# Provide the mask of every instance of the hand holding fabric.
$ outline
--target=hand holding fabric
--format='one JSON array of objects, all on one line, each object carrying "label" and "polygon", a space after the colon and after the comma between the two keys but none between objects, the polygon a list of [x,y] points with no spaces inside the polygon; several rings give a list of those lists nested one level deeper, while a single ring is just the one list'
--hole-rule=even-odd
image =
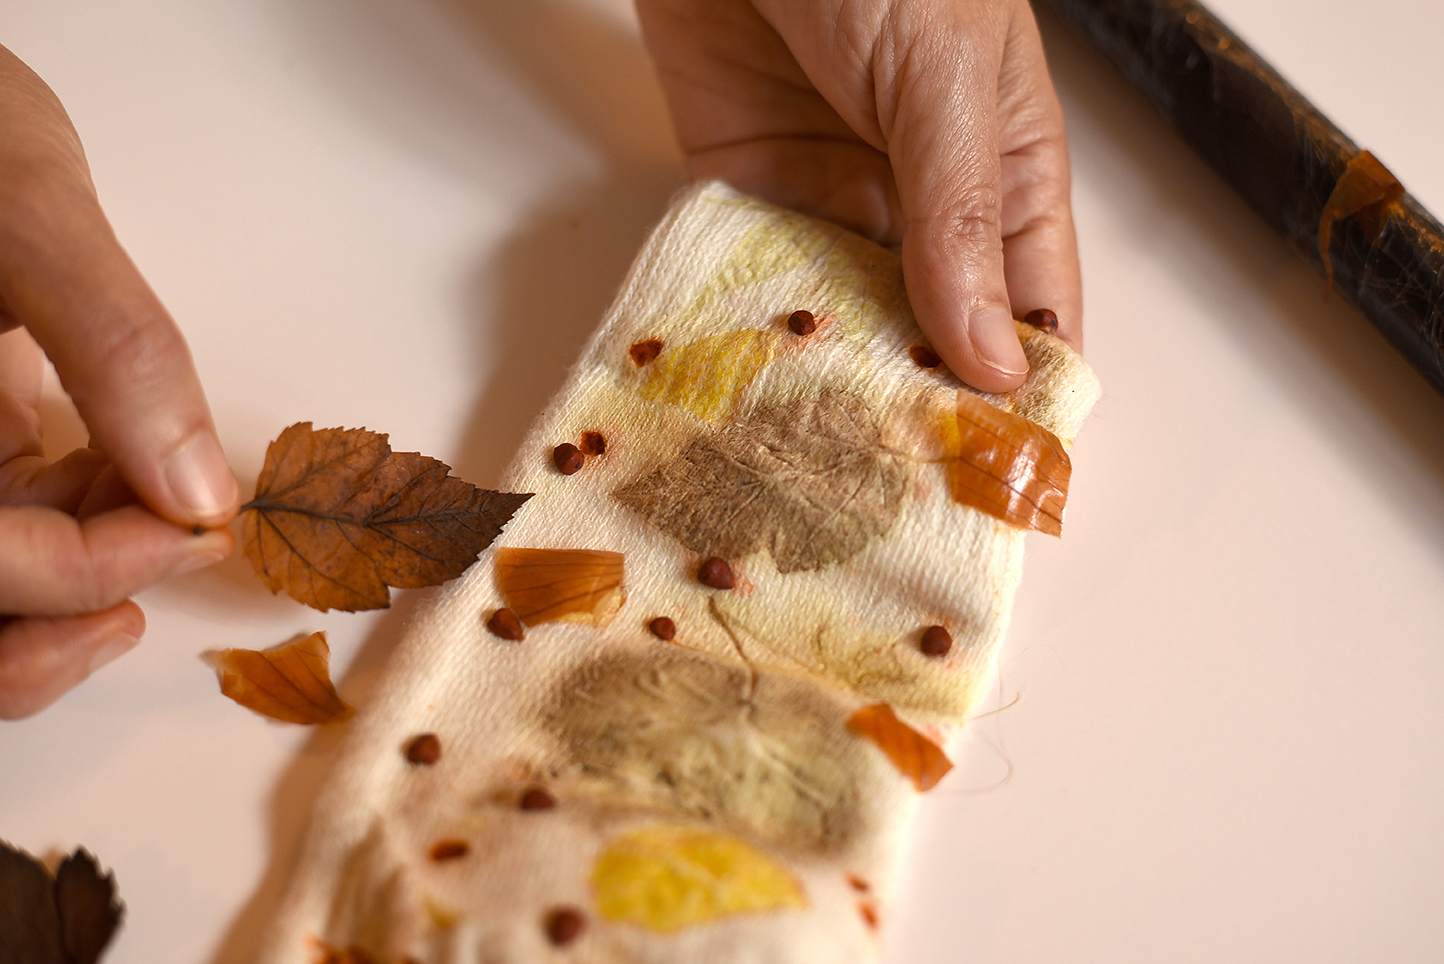
[{"label": "hand holding fabric", "polygon": [[637,0],[644,34],[658,70],[693,177],[719,178],[746,192],[847,226],[881,243],[901,247],[907,287],[919,325],[950,368],[964,381],[985,391],[1004,391],[1020,385],[1028,367],[1011,320],[1039,307],[1054,310],[1059,320],[1058,335],[1077,349],[1081,344],[1081,286],[1069,196],[1070,178],[1062,112],[1047,72],[1036,24],[1027,0]]}]

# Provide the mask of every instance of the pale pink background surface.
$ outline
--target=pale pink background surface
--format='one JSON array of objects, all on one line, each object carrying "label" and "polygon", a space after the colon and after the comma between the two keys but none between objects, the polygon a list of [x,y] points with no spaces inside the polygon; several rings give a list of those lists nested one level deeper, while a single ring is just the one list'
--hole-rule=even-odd
[{"label": "pale pink background surface", "polygon": [[[1051,22],[1044,25],[1074,142],[1077,210],[1088,295],[1088,352],[1107,393],[1080,438],[1065,538],[1030,537],[1027,571],[1001,668],[997,712],[973,725],[955,773],[926,799],[901,897],[884,923],[888,962],[1441,961],[1444,948],[1444,402],[1197,161],[1099,57]],[[238,0],[220,5],[167,0],[11,2],[0,20],[0,39],[46,77],[71,109],[117,231],[187,331],[233,465],[248,488],[270,439],[293,420],[387,430],[397,448],[441,456],[474,482],[492,483],[612,296],[631,257],[683,175],[626,0]],[[275,899],[331,741],[328,735],[266,723],[222,699],[199,654],[210,647],[267,647],[305,629],[328,630],[344,695],[359,702],[420,596],[406,593],[382,615],[319,614],[265,593],[240,557],[144,594],[150,627],[144,646],[35,719],[0,726],[0,835],[39,852],[85,843],[116,869],[130,914],[111,964],[243,964]],[[1444,101],[1437,95],[1444,6],[1419,0],[1217,0],[1216,10],[1436,212],[1444,212]],[[84,435],[56,390],[47,415],[55,449],[83,444]]]}]

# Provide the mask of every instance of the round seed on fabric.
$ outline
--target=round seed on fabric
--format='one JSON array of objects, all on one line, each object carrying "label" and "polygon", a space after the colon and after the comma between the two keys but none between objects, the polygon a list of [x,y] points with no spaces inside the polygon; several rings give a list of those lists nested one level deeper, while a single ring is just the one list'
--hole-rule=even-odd
[{"label": "round seed on fabric", "polygon": [[540,811],[553,809],[556,805],[556,798],[545,789],[533,787],[524,792],[519,801],[519,809],[526,811]]},{"label": "round seed on fabric", "polygon": [[789,328],[795,335],[804,336],[812,334],[816,329],[816,321],[812,312],[805,310],[797,310],[790,315],[787,323]]},{"label": "round seed on fabric", "polygon": [[665,641],[670,641],[676,637],[676,625],[672,619],[662,616],[651,620],[648,625],[650,632],[656,637]]},{"label": "round seed on fabric", "polygon": [[571,443],[562,443],[554,448],[552,455],[553,461],[557,469],[564,475],[570,476],[580,470],[585,462],[585,457],[577,447]]},{"label": "round seed on fabric", "polygon": [[1059,324],[1057,316],[1051,309],[1034,309],[1026,314],[1023,321],[1031,326],[1050,333],[1056,332]]},{"label": "round seed on fabric", "polygon": [[933,369],[938,367],[942,364],[941,359],[931,347],[924,345],[915,345],[909,348],[909,354],[915,364],[924,369]]},{"label": "round seed on fabric", "polygon": [[439,738],[433,733],[423,733],[413,738],[408,745],[405,752],[406,759],[412,764],[424,766],[434,765],[441,758],[441,744]]},{"label": "round seed on fabric", "polygon": [[469,845],[463,840],[447,839],[435,843],[429,853],[431,860],[438,862],[443,862],[462,858],[469,853]]},{"label": "round seed on fabric", "polygon": [[601,433],[596,431],[587,431],[582,433],[579,443],[580,451],[587,456],[599,456],[605,453],[607,444],[605,436]]},{"label": "round seed on fabric", "polygon": [[735,584],[734,576],[730,567],[726,561],[720,557],[713,556],[706,559],[701,563],[697,572],[698,581],[711,588],[723,590],[731,590]]},{"label": "round seed on fabric", "polygon": [[565,946],[577,939],[585,928],[586,919],[582,912],[574,907],[560,907],[552,910],[545,916],[544,929],[549,941],[556,946]]},{"label": "round seed on fabric", "polygon": [[521,641],[525,636],[524,630],[518,618],[512,611],[506,608],[498,608],[487,621],[487,628],[492,634],[504,639],[515,641]]},{"label": "round seed on fabric", "polygon": [[938,625],[934,625],[927,628],[923,633],[920,644],[920,649],[923,654],[932,657],[939,657],[946,656],[951,650],[953,643],[952,636],[946,628]]},{"label": "round seed on fabric", "polygon": [[634,364],[639,367],[647,365],[659,355],[663,347],[662,341],[655,339],[651,339],[636,343],[629,347],[629,356]]}]

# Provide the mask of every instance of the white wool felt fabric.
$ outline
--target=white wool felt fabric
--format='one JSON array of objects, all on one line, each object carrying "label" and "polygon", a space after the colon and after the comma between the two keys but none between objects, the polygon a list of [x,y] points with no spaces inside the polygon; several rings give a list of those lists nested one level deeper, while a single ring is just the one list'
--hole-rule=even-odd
[{"label": "white wool felt fabric", "polygon": [[[310,822],[296,873],[263,947],[263,964],[353,960],[508,964],[541,961],[726,964],[855,964],[877,958],[876,929],[886,918],[900,836],[918,793],[906,746],[899,761],[851,722],[864,707],[889,706],[908,746],[946,745],[990,680],[1020,572],[1023,530],[954,498],[950,477],[961,383],[944,368],[922,368],[909,350],[927,344],[909,312],[897,256],[850,233],[707,184],[681,196],[641,252],[618,298],[558,396],[533,425],[502,487],[534,494],[478,562],[409,627],[369,700],[355,716]],[[1092,371],[1056,337],[1019,324],[1032,372],[1018,392],[984,398],[1070,442],[1099,394]],[[564,619],[533,615],[519,642],[488,631],[494,613],[531,606],[504,591],[497,561],[543,558],[584,579],[598,567],[576,556],[504,555],[514,550],[595,550],[622,554],[621,583],[573,591]],[[698,582],[698,565],[714,554],[728,562],[735,586],[720,590]],[[553,464],[554,447],[584,440],[594,453],[570,476]],[[408,762],[406,748],[421,733],[436,734],[442,753],[431,766]],[[924,652],[920,637],[939,625],[953,640],[946,654]],[[816,331],[795,335],[786,322],[796,308],[812,312]],[[676,628],[669,641],[649,627],[661,616]]]}]

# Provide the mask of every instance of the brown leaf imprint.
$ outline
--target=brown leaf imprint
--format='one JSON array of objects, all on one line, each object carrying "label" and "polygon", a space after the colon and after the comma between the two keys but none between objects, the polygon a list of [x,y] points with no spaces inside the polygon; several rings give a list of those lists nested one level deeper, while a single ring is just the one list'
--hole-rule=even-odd
[{"label": "brown leaf imprint", "polygon": [[951,457],[949,475],[953,499],[1023,529],[1035,529],[1055,536],[1060,534],[1072,464],[1060,440],[1050,432],[1025,418],[1002,410],[965,390],[957,395],[957,454]]},{"label": "brown leaf imprint", "polygon": [[888,704],[878,703],[859,709],[847,721],[847,729],[877,745],[903,774],[911,779],[916,789],[920,792],[932,789],[953,766],[944,753],[936,744],[899,719]]},{"label": "brown leaf imprint", "polygon": [[599,626],[607,624],[623,603],[624,554],[601,550],[520,548],[508,547],[496,550],[494,561],[498,586],[508,606],[523,624],[529,626],[560,619],[567,619]]},{"label": "brown leaf imprint", "polygon": [[878,424],[860,397],[838,391],[826,391],[817,399],[798,399],[762,406],[751,415],[694,439],[678,457],[612,493],[614,498],[701,555],[735,559],[766,548],[781,573],[817,569],[847,560],[891,528],[900,511],[908,476],[907,463],[884,449]]},{"label": "brown leaf imprint", "polygon": [[340,699],[329,677],[329,651],[324,632],[317,632],[264,651],[229,649],[206,654],[208,662],[217,670],[222,694],[255,712],[280,721],[304,724],[314,724],[345,720],[353,714],[353,708]]},{"label": "brown leaf imprint", "polygon": [[392,453],[385,435],[358,429],[312,429],[310,422],[289,426],[269,448],[254,499],[243,507],[241,525],[245,552],[256,572],[273,592],[282,591],[320,611],[377,609],[389,606],[389,587],[412,588],[437,585],[461,574],[493,540],[529,494],[500,493],[478,488],[448,475],[448,465],[417,453]]}]

